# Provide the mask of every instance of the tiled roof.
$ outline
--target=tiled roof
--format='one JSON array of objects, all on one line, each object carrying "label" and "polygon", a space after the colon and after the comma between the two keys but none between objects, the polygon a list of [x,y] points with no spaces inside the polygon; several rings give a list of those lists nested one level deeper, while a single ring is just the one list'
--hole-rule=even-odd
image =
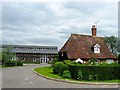
[{"label": "tiled roof", "polygon": [[[110,50],[105,43],[102,37],[93,36],[87,35],[71,34],[71,36],[65,44],[61,49],[59,52],[66,52],[69,59],[73,59],[82,58],[86,59],[93,58],[97,58],[102,59],[106,58],[111,59],[116,59],[116,58],[110,51]],[[92,46],[96,44],[99,44],[100,46],[100,53],[94,53],[91,48],[92,47],[94,47]]]}]

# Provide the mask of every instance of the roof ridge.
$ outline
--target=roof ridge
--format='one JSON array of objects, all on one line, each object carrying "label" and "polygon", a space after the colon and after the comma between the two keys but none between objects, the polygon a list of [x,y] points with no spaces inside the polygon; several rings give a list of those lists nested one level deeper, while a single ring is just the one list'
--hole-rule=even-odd
[{"label": "roof ridge", "polygon": [[82,34],[71,33],[71,36],[76,35],[80,36],[84,36],[95,37],[102,38],[102,36],[95,36]]}]

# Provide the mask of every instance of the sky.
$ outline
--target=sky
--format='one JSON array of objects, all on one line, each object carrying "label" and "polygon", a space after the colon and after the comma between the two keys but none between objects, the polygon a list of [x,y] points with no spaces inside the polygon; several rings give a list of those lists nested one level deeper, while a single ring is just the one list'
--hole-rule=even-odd
[{"label": "sky", "polygon": [[60,49],[68,39],[72,33],[80,34],[91,35],[91,26],[95,24],[98,20],[97,27],[97,36],[110,36],[112,35],[117,36],[118,34],[118,2],[94,2],[90,1],[86,2],[80,1],[75,2],[74,0],[73,1],[63,2],[62,1],[56,2],[14,2],[16,1],[10,2],[11,1],[2,2],[2,13],[2,27],[0,27],[2,30],[2,44],[9,44],[38,45],[43,46],[41,45],[50,46],[56,46]]}]

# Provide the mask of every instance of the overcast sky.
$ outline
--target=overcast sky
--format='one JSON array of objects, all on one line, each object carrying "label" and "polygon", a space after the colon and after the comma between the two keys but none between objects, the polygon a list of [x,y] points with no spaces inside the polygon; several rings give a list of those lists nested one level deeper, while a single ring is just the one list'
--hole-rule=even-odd
[{"label": "overcast sky", "polygon": [[91,26],[97,21],[99,21],[97,25],[97,35],[100,36],[109,36],[113,35],[117,36],[118,32],[118,3],[116,2],[36,2],[18,2],[20,3],[14,2],[6,2],[2,3],[2,44],[22,44],[41,45],[56,45],[60,48],[66,41],[70,36],[72,34],[70,33],[85,34],[91,35]]}]

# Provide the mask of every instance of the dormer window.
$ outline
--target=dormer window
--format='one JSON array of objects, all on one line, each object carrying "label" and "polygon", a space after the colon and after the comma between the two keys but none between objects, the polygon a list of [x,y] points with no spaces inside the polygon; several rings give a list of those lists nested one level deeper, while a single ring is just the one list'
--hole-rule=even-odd
[{"label": "dormer window", "polygon": [[95,44],[94,47],[94,53],[100,53],[100,45],[99,44]]}]

